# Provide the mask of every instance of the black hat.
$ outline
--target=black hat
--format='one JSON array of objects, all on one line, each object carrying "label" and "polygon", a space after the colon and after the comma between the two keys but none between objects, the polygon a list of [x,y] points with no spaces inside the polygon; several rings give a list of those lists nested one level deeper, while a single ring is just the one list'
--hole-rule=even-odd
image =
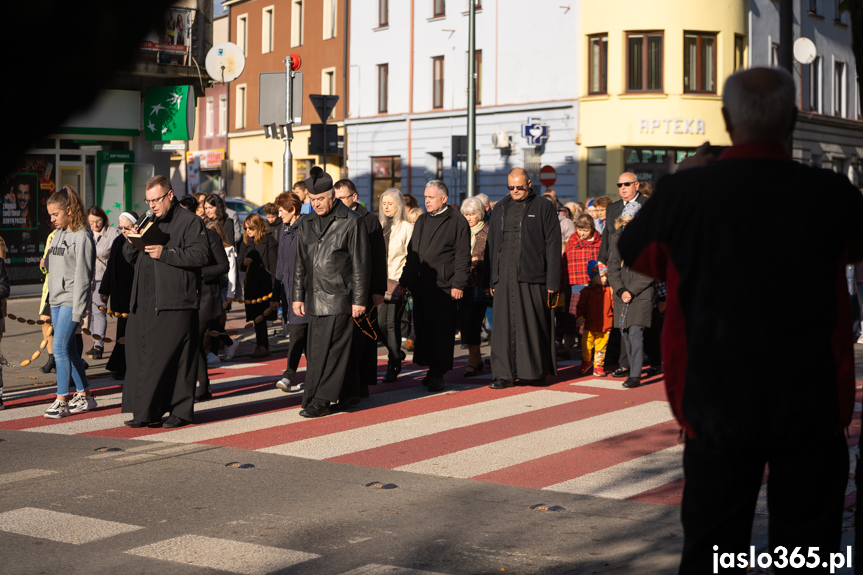
[{"label": "black hat", "polygon": [[328,174],[319,166],[316,166],[311,169],[309,178],[305,180],[305,184],[307,193],[315,195],[326,193],[333,189],[333,178]]}]

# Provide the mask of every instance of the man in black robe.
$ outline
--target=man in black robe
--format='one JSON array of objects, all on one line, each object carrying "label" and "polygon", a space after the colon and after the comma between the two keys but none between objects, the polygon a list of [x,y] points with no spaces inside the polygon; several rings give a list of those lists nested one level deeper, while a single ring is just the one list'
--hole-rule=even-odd
[{"label": "man in black robe", "polygon": [[357,386],[357,369],[351,350],[355,321],[365,313],[369,297],[370,263],[368,235],[359,215],[335,199],[332,178],[316,166],[305,183],[314,212],[303,219],[298,231],[297,252],[292,292],[293,311],[298,317],[309,316],[305,387],[300,415],[306,417],[320,417],[330,413],[329,404],[339,400],[343,386]]},{"label": "man in black robe", "polygon": [[[163,176],[154,176],[145,183],[145,199],[155,217],[154,224],[169,238],[164,245],[148,245],[142,253],[129,241],[123,248],[123,257],[135,267],[131,293],[130,308],[126,335],[127,375],[123,388],[122,411],[133,413],[133,419],[124,423],[133,428],[148,426],[178,427],[192,422],[198,346],[198,315],[201,269],[209,262],[210,250],[202,219],[181,207],[175,198],[168,179]],[[170,411],[170,417],[161,424],[161,416]]]},{"label": "man in black robe", "polygon": [[491,349],[491,366],[495,381],[489,386],[493,389],[503,389],[515,385],[516,380],[526,383],[543,383],[548,373],[556,373],[556,365],[552,308],[560,280],[561,254],[561,233],[559,221],[553,205],[533,193],[526,171],[516,167],[509,172],[508,181],[510,194],[496,204],[491,215],[487,246],[490,271],[491,293],[494,297]]},{"label": "man in black robe", "polygon": [[333,409],[342,409],[358,404],[360,398],[369,396],[369,386],[377,384],[377,341],[381,332],[377,319],[377,313],[373,312],[373,308],[383,302],[383,295],[387,289],[386,250],[382,228],[379,218],[358,202],[358,194],[354,183],[348,179],[341,179],[334,184],[335,198],[340,201],[349,209],[360,215],[368,236],[370,252],[370,295],[367,304],[368,314],[358,319],[359,325],[354,326],[352,351],[355,357],[358,372],[357,385],[343,386],[340,401]]},{"label": "man in black robe", "polygon": [[427,213],[419,215],[408,247],[407,260],[399,282],[413,293],[416,340],[413,360],[417,365],[428,366],[428,372],[423,382],[431,393],[444,390],[443,375],[453,367],[454,338],[456,330],[456,301],[461,299],[469,283],[470,261],[470,231],[467,221],[459,211],[447,205],[449,188],[440,180],[431,180],[426,186],[424,194]]}]

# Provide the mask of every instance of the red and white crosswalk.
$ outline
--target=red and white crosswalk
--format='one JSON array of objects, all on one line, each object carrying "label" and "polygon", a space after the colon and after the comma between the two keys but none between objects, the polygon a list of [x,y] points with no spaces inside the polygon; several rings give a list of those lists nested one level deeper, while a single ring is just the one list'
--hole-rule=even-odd
[{"label": "red and white crosswalk", "polygon": [[[564,362],[548,386],[489,390],[490,374],[462,378],[463,357],[447,376],[446,391],[432,395],[419,383],[424,371],[407,362],[398,383],[373,386],[370,397],[353,410],[311,420],[298,416],[302,393],[286,394],[274,388],[286,361],[283,357],[263,362],[225,364],[210,369],[214,400],[197,404],[195,425],[174,429],[131,429],[122,424],[130,415],[120,413],[121,382],[95,379],[93,386],[99,405],[95,410],[56,421],[41,416],[53,397],[43,392],[25,391],[6,396],[7,410],[0,412],[0,429],[161,442],[164,454],[198,444],[236,448],[349,464],[570,493],[679,506],[683,484],[680,433],[666,400],[660,377],[649,380],[641,388],[626,390],[613,378],[576,377],[575,362]],[[98,454],[92,457],[152,457],[152,443],[146,453]],[[855,447],[860,430],[859,402],[851,434]],[[296,380],[305,376],[301,367]]]}]

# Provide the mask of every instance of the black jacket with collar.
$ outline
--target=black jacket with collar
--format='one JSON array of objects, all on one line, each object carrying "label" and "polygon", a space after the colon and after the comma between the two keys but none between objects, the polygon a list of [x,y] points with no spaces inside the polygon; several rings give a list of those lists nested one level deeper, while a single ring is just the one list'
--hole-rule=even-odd
[{"label": "black jacket with collar", "polygon": [[[559,219],[553,204],[531,192],[525,201],[527,204],[521,226],[521,241],[517,280],[523,283],[544,284],[548,290],[558,291],[560,285],[562,240]],[[495,205],[491,215],[489,232],[487,240],[487,260],[489,267],[487,275],[491,288],[499,281],[499,256],[503,241],[503,228],[507,208],[514,202],[510,194]]]},{"label": "black jacket with collar", "polygon": [[[399,283],[415,293],[431,292],[437,290],[449,291],[455,289],[465,290],[469,287],[470,269],[470,228],[464,216],[450,205],[444,212],[434,218],[427,213],[420,215],[416,222],[408,247],[406,262]],[[421,247],[424,227],[438,223],[431,220],[442,218],[423,249]]]},{"label": "black jacket with collar", "polygon": [[366,307],[368,303],[370,275],[370,256],[368,236],[360,215],[349,209],[337,199],[333,209],[332,219],[324,230],[322,218],[313,212],[303,219],[298,231],[297,246],[297,256],[293,281],[292,302],[306,302],[306,316],[351,315],[351,305]]},{"label": "black jacket with collar", "polygon": [[201,269],[202,281],[199,311],[199,317],[214,319],[220,317],[222,312],[221,280],[223,276],[229,272],[230,266],[221,238],[218,233],[206,228],[206,232],[210,250],[209,260],[206,266]]},{"label": "black jacket with collar", "polygon": [[386,249],[382,227],[379,218],[375,215],[367,210],[362,204],[357,203],[354,210],[360,215],[367,230],[369,241],[371,271],[369,292],[370,296],[374,294],[383,295],[387,292],[387,272]]},{"label": "black jacket with collar", "polygon": [[[624,204],[623,200],[620,199],[607,207],[606,216],[606,223],[602,233],[602,240],[597,260],[607,265],[609,261],[610,251],[610,239],[616,229],[615,225],[617,218],[622,215]],[[647,199],[639,192],[633,201],[643,205]]]},{"label": "black jacket with collar", "polygon": [[[203,220],[193,213],[181,208],[175,198],[165,217],[155,219],[156,224],[169,238],[159,259],[154,260],[156,311],[177,310],[197,310],[199,306],[199,295],[201,283],[201,268],[208,264],[210,256],[210,249]],[[139,270],[141,258],[150,256],[137,250],[130,241],[123,246],[123,257],[135,267],[129,308],[135,313],[137,301]]]}]

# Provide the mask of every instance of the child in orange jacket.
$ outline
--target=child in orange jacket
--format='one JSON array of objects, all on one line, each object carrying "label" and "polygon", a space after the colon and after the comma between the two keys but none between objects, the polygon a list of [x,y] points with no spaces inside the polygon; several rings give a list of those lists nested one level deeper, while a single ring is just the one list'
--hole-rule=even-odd
[{"label": "child in orange jacket", "polygon": [[578,326],[584,325],[584,335],[582,345],[582,355],[583,361],[579,368],[579,375],[585,375],[592,367],[594,376],[604,377],[607,375],[604,369],[605,354],[610,332],[613,326],[612,289],[608,284],[606,265],[592,259],[587,265],[590,284],[581,292],[576,311]]}]

